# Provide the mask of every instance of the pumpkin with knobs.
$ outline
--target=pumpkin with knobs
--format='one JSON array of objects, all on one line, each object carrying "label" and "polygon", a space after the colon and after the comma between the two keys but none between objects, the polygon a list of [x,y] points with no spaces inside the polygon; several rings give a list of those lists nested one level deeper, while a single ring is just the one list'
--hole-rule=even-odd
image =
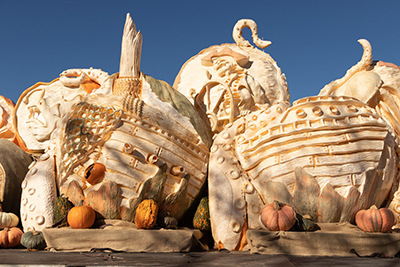
[{"label": "pumpkin with knobs", "polygon": [[158,206],[156,202],[152,199],[146,199],[141,202],[137,208],[135,216],[135,222],[136,226],[140,229],[150,229],[154,227],[157,221],[158,210]]}]

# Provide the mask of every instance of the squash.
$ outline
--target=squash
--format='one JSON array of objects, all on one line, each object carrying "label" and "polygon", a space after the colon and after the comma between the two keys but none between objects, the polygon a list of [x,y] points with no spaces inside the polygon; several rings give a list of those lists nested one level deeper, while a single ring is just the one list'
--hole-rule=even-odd
[{"label": "squash", "polygon": [[386,208],[379,209],[374,205],[367,210],[361,210],[357,212],[355,219],[357,226],[362,230],[366,232],[378,232],[385,233],[390,231],[392,227],[396,222],[396,219],[392,211]]},{"label": "squash", "polygon": [[263,224],[260,226],[264,226],[271,231],[288,231],[293,227],[296,222],[296,213],[293,207],[275,200],[270,204],[265,205],[261,210],[260,215],[260,222]]},{"label": "squash", "polygon": [[154,227],[157,221],[158,210],[158,206],[156,202],[152,199],[148,199],[144,200],[138,205],[135,216],[135,222],[136,226],[140,229],[150,229]]},{"label": "squash", "polygon": [[200,202],[196,210],[193,220],[193,226],[196,230],[197,229],[204,231],[208,231],[211,230],[209,207],[208,197],[203,197],[200,201]]},{"label": "squash", "polygon": [[[74,206],[74,204],[66,197],[62,194],[62,195],[56,198],[54,206],[54,222],[58,223],[65,218],[69,210],[73,208]],[[59,227],[68,226],[68,223],[66,222],[59,224]]]},{"label": "squash", "polygon": [[84,176],[86,180],[86,181],[92,185],[94,185],[101,181],[104,177],[105,176],[106,168],[104,164],[100,163],[95,163],[90,165],[85,169]]},{"label": "squash", "polygon": [[74,207],[68,212],[67,217],[67,221],[70,226],[75,229],[84,229],[89,228],[94,224],[96,217],[95,211],[92,207],[84,205],[79,205],[81,206],[76,206]]},{"label": "squash", "polygon": [[22,245],[28,249],[31,250],[41,250],[45,249],[47,245],[46,244],[43,233],[40,231],[33,230],[24,233],[21,238],[21,245]]},{"label": "squash", "polygon": [[0,229],[12,227],[18,226],[19,220],[18,216],[13,213],[11,213],[3,212],[3,211],[0,204]]},{"label": "squash", "polygon": [[12,227],[10,228],[5,228],[1,231],[0,232],[0,246],[3,248],[9,248],[14,247],[20,245],[21,238],[23,234],[22,230],[16,227]]}]

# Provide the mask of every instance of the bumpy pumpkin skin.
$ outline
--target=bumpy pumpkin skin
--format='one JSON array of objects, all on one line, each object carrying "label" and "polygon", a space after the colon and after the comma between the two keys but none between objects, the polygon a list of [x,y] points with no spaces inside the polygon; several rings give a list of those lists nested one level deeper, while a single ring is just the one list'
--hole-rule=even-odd
[{"label": "bumpy pumpkin skin", "polygon": [[41,231],[37,231],[33,230],[34,231],[29,231],[24,233],[21,238],[21,245],[22,245],[28,249],[34,249],[41,250],[45,249],[47,245],[46,244],[43,233]]},{"label": "bumpy pumpkin skin", "polygon": [[201,199],[199,204],[196,210],[193,220],[193,226],[196,230],[197,229],[204,231],[208,231],[211,230],[210,216],[209,211],[209,206],[208,197],[205,197]]},{"label": "bumpy pumpkin skin", "polygon": [[154,200],[150,199],[146,199],[141,202],[136,210],[135,221],[136,226],[140,229],[152,229],[155,225],[157,220],[158,210],[158,206],[156,202]]},{"label": "bumpy pumpkin skin", "polygon": [[357,212],[355,220],[358,227],[365,232],[379,232],[384,233],[389,232],[396,221],[395,217],[392,211],[386,208],[377,209],[376,206],[372,206],[369,210],[361,210]]},{"label": "bumpy pumpkin skin", "polygon": [[84,229],[89,228],[94,224],[96,216],[95,211],[89,206],[75,206],[68,212],[67,219],[68,223],[72,228],[77,229]]},{"label": "bumpy pumpkin skin", "polygon": [[20,244],[21,238],[23,234],[22,230],[16,227],[11,227],[13,228],[5,228],[4,230],[0,231],[0,246],[3,248],[9,248],[17,246]]},{"label": "bumpy pumpkin skin", "polygon": [[[67,198],[62,195],[58,197],[57,196],[54,207],[54,221],[57,222],[61,221],[67,215],[68,211],[74,207],[74,204]],[[68,226],[68,222],[61,224],[60,227],[67,226]]]},{"label": "bumpy pumpkin skin", "polygon": [[296,213],[292,207],[288,205],[281,203],[275,200],[273,203],[265,205],[261,210],[260,219],[261,223],[267,228],[271,231],[287,231],[292,228],[296,221]]}]

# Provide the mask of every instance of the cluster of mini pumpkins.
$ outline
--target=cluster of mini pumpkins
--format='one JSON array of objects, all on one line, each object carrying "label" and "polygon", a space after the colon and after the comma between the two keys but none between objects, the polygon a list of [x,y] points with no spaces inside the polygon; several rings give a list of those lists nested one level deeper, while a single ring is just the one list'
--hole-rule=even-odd
[{"label": "cluster of mini pumpkins", "polygon": [[19,223],[19,217],[13,213],[2,211],[1,206],[0,207],[0,230],[0,247],[3,248],[10,248],[22,245],[28,249],[35,250],[44,249],[46,246],[45,240],[42,232],[38,231],[29,231],[24,233],[21,229],[17,227]]},{"label": "cluster of mini pumpkins", "polygon": [[[285,204],[275,200],[274,202],[263,206],[260,212],[260,224],[262,228],[266,228],[271,231],[288,231],[295,225],[299,217],[294,208],[288,204]],[[385,233],[390,232],[392,228],[396,223],[396,219],[392,211],[387,208],[382,208],[378,209],[375,205],[366,210],[361,210],[356,213],[355,222],[358,227],[365,232],[376,232]]]}]

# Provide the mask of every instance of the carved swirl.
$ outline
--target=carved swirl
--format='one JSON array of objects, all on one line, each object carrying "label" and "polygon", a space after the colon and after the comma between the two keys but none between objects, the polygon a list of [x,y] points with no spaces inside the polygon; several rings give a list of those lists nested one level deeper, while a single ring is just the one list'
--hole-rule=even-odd
[{"label": "carved swirl", "polygon": [[373,60],[372,53],[372,48],[369,42],[365,39],[359,39],[358,41],[362,46],[364,50],[363,54],[360,61],[346,72],[345,76],[332,82],[327,85],[321,90],[319,95],[329,95],[335,90],[341,86],[347,81],[356,73],[363,70],[368,70],[368,69],[371,65]]},{"label": "carved swirl", "polygon": [[258,29],[257,25],[253,20],[249,19],[243,19],[238,21],[235,25],[233,29],[233,38],[238,46],[243,47],[252,47],[252,45],[246,40],[242,37],[242,29],[246,27],[250,29],[252,33],[253,41],[259,48],[263,49],[269,46],[273,42],[261,40],[258,36]]}]

